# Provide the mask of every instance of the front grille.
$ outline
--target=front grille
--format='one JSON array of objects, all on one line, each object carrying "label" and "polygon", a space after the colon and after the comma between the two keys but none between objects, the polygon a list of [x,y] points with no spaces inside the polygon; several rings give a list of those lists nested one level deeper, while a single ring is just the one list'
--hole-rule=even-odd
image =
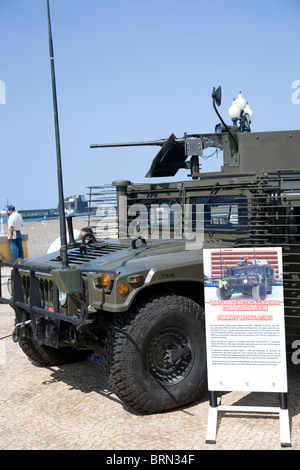
[{"label": "front grille", "polygon": [[[53,286],[54,284],[51,278],[39,278],[37,275],[41,306],[43,308],[48,309],[53,307]],[[24,303],[30,304],[30,275],[23,273],[22,276],[22,284],[24,299]]]}]

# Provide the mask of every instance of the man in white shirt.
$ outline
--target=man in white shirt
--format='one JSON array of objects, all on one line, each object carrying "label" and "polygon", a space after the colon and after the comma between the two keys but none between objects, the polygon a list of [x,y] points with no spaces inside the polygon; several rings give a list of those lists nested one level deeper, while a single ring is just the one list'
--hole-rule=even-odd
[{"label": "man in white shirt", "polygon": [[7,210],[10,214],[8,221],[8,238],[10,242],[13,258],[13,263],[19,258],[24,258],[23,252],[22,241],[21,228],[23,224],[23,220],[21,215],[16,211],[14,206],[11,205],[7,207]]}]

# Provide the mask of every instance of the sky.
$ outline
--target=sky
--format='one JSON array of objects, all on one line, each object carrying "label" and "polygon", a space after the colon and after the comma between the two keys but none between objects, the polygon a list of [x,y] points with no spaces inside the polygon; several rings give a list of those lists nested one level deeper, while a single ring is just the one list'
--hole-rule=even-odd
[{"label": "sky", "polygon": [[[254,112],[251,128],[253,132],[300,129],[300,0],[211,1],[189,0],[50,0],[64,192],[65,197],[77,194],[87,194],[87,187],[105,184],[122,179],[137,183],[162,181],[154,178],[144,178],[159,147],[134,147],[102,149],[91,149],[90,144],[145,141],[167,138],[172,133],[181,138],[186,133],[212,133],[219,120],[213,109],[211,96],[213,88],[222,85],[222,104],[218,109],[225,121],[230,124],[228,109],[240,90]],[[0,148],[1,160],[0,209],[5,209],[7,202],[20,210],[53,208],[58,206],[56,155],[46,0],[0,0]],[[222,166],[222,156],[201,159],[202,171],[212,171]],[[176,176],[165,181],[188,179],[188,170],[179,170]]]}]

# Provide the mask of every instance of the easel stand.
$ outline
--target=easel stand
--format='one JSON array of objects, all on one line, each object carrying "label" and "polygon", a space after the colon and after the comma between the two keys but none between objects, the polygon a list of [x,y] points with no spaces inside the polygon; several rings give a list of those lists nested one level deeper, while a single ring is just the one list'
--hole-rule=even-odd
[{"label": "easel stand", "polygon": [[281,447],[291,447],[289,420],[289,416],[287,402],[287,393],[279,393],[279,407],[266,407],[244,406],[234,406],[236,405],[224,406],[220,406],[221,399],[217,397],[217,391],[210,391],[210,405],[209,409],[206,442],[208,444],[215,444],[216,442],[217,425],[218,411],[234,412],[267,413],[278,413],[280,421],[280,433]]}]

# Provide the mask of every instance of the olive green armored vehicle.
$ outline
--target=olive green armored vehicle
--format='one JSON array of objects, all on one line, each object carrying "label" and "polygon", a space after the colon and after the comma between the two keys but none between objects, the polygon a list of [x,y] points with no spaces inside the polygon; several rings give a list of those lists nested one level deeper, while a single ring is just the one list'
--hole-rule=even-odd
[{"label": "olive green armored vehicle", "polygon": [[[283,273],[287,344],[300,337],[300,285],[299,274],[300,252],[300,170],[299,165],[300,131],[250,133],[248,126],[227,126],[223,122],[216,133],[186,135],[179,139],[172,135],[167,139],[127,145],[157,145],[161,147],[148,172],[147,177],[161,177],[162,183],[134,184],[129,181],[115,181],[118,203],[118,239],[99,238],[95,229],[93,237],[78,243],[73,240],[71,218],[68,223],[72,241],[58,252],[24,260],[21,264],[0,263],[12,267],[12,298],[0,298],[0,302],[10,304],[15,312],[15,327],[13,336],[27,356],[40,364],[48,366],[83,360],[94,353],[103,355],[111,390],[131,408],[147,413],[159,412],[182,406],[197,400],[206,389],[206,369],[204,307],[203,249],[281,246],[283,251]],[[199,162],[203,149],[222,149],[224,162],[220,172],[201,174]],[[191,180],[167,183],[167,178],[176,174],[179,168],[190,168]],[[220,104],[220,88],[213,92],[213,104]]]},{"label": "olive green armored vehicle", "polygon": [[[211,134],[185,134],[182,138],[170,137],[159,141],[134,143],[129,145],[156,145],[160,147],[146,176],[161,178],[161,183],[133,184],[129,181],[115,181],[118,204],[118,239],[108,239],[97,236],[97,226],[93,238],[77,244],[73,239],[58,252],[24,260],[19,264],[0,263],[12,267],[12,298],[1,298],[0,302],[10,304],[15,312],[15,327],[13,336],[27,356],[38,363],[48,366],[83,360],[94,353],[103,356],[109,383],[113,392],[130,407],[145,413],[162,412],[194,402],[206,391],[206,352],[205,339],[203,249],[282,246],[283,255],[283,275],[287,344],[300,337],[300,281],[299,276],[300,254],[300,131],[264,132],[250,132],[248,116],[243,115],[239,126],[228,126],[224,122]],[[206,148],[223,150],[223,166],[219,172],[201,174],[199,160]],[[191,177],[188,181],[168,182],[168,177],[176,175],[179,168],[189,168]],[[221,100],[219,88],[213,91],[213,106],[220,105]],[[68,229],[72,236],[71,222]],[[91,146],[103,147],[115,144]]]}]

